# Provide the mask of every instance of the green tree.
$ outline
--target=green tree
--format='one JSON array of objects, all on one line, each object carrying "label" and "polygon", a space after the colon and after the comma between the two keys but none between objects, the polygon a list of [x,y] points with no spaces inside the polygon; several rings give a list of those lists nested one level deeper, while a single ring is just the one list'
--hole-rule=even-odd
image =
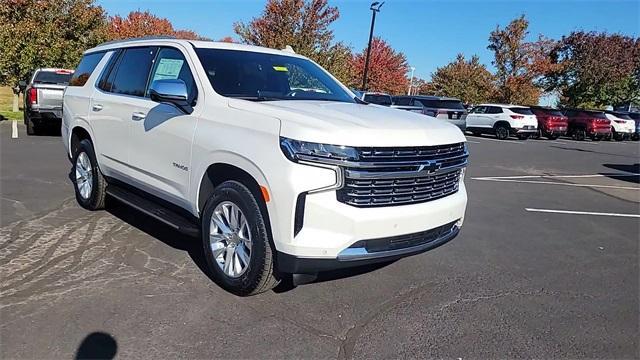
[{"label": "green tree", "polygon": [[550,57],[557,68],[547,73],[545,79],[546,89],[559,91],[561,106],[580,107],[595,107],[600,108],[610,105],[614,106],[640,100],[640,39],[616,34],[577,31],[562,38],[552,52]]},{"label": "green tree", "polygon": [[444,96],[455,97],[460,99],[466,103],[476,104],[489,101],[494,95],[496,91],[495,82],[495,77],[487,70],[486,66],[480,63],[478,56],[473,55],[471,59],[467,61],[463,54],[458,54],[456,60],[442,67],[438,68],[432,76],[432,88],[437,95]]},{"label": "green tree", "polygon": [[531,65],[533,61],[533,46],[525,41],[528,31],[529,21],[523,15],[512,21],[502,30],[499,25],[490,35],[488,49],[494,51],[494,59],[493,63],[496,67],[497,87],[496,100],[500,102],[519,104],[537,104],[542,91],[534,82],[539,75],[532,70]]},{"label": "green tree", "polygon": [[289,45],[298,53],[310,58],[318,63],[344,82],[350,80],[352,55],[350,49],[342,43],[333,43],[334,36],[330,26],[339,16],[338,8],[328,6],[327,0],[268,0],[261,16],[253,19],[247,24],[240,22],[234,24],[234,30],[244,43],[278,49],[282,49]]},{"label": "green tree", "polygon": [[13,86],[20,80],[25,80],[34,69],[40,67],[52,67],[75,68],[81,56],[83,51],[104,41],[106,37],[106,20],[104,10],[99,6],[94,4],[93,0],[1,0],[0,6],[0,83]]}]

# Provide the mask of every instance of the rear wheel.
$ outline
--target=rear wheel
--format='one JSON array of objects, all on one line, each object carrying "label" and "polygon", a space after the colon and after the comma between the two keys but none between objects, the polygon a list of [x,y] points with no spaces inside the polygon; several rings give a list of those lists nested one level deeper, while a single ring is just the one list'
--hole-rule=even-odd
[{"label": "rear wheel", "polygon": [[575,130],[573,136],[575,140],[580,141],[584,141],[586,137],[586,133],[584,129],[583,129],[580,128]]},{"label": "rear wheel", "polygon": [[619,133],[612,129],[612,137],[617,141],[623,141],[624,137],[624,135],[620,133]]},{"label": "rear wheel", "polygon": [[543,133],[541,129],[538,129],[536,132],[531,135],[531,138],[534,139],[542,139]]},{"label": "rear wheel", "polygon": [[29,117],[28,112],[25,108],[24,115],[24,123],[26,127],[28,136],[29,135],[36,135],[36,128],[34,123],[30,116]]},{"label": "rear wheel", "polygon": [[506,125],[502,124],[498,124],[495,128],[495,134],[497,138],[501,140],[505,140],[508,139],[509,135],[509,129]]},{"label": "rear wheel", "polygon": [[269,238],[264,218],[256,199],[246,186],[236,181],[227,181],[217,187],[207,202],[203,213],[202,224],[202,238],[205,256],[211,276],[216,283],[228,291],[241,296],[254,295],[271,289],[278,284],[274,261],[274,253]]},{"label": "rear wheel", "polygon": [[84,139],[80,143],[75,152],[73,159],[73,172],[75,180],[74,184],[76,199],[81,206],[89,210],[96,210],[103,209],[105,203],[107,183],[102,174],[99,168],[91,141]]}]

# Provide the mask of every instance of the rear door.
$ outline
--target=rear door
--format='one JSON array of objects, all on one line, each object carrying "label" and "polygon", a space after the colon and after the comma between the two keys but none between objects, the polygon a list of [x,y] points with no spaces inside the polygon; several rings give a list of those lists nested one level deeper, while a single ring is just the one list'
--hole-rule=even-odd
[{"label": "rear door", "polygon": [[129,129],[133,114],[146,112],[147,101],[144,96],[150,70],[157,51],[157,47],[133,47],[123,49],[113,56],[111,61],[100,80],[93,96],[90,111],[90,117],[98,145],[100,161],[106,164],[115,173],[106,175],[128,179],[133,175],[129,164],[129,148],[130,142]]},{"label": "rear door", "polygon": [[[200,109],[197,105],[198,101],[202,102],[203,95],[199,93],[193,74],[194,64],[183,49],[176,47],[161,47],[152,67],[145,96],[136,111],[140,112],[137,117],[130,114],[129,122],[131,139],[130,144],[129,160],[132,170],[136,173],[135,178],[141,180],[144,190],[167,199],[176,204],[186,208],[188,195],[191,166],[191,149]],[[171,104],[162,104],[151,101],[148,94],[148,87],[155,81],[164,79],[181,79],[187,86],[189,101],[195,110],[189,115]]]}]

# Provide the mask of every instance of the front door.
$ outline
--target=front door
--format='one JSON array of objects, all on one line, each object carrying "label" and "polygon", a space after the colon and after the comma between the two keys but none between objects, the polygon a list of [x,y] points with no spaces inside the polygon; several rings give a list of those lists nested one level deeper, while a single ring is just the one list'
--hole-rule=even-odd
[{"label": "front door", "polygon": [[[173,203],[184,206],[188,195],[191,166],[191,147],[196,128],[199,109],[197,105],[198,96],[197,86],[191,71],[192,65],[181,49],[170,47],[160,47],[152,68],[144,100],[144,107],[138,110],[137,114],[130,114],[130,129],[129,164],[136,173],[136,178],[142,180],[150,188],[144,189],[156,194],[172,199]],[[151,101],[148,95],[148,88],[154,81],[163,79],[181,79],[187,85],[189,100],[193,105],[194,110],[190,115],[170,104],[162,104]]]}]

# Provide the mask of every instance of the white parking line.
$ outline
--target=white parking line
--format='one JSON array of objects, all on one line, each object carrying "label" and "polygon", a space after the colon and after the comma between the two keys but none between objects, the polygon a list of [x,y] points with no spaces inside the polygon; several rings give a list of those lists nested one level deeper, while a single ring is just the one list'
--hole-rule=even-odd
[{"label": "white parking line", "polygon": [[515,179],[483,178],[471,178],[474,180],[486,181],[505,182],[523,183],[534,184],[556,185],[565,186],[581,187],[596,188],[605,188],[627,190],[636,190],[640,191],[640,187],[635,187],[615,186],[609,185],[587,184],[581,184],[567,183],[548,181],[519,180]]},{"label": "white parking line", "polygon": [[478,144],[482,142],[473,141],[469,140],[466,141],[469,143],[474,143]]},{"label": "white parking line", "polygon": [[509,179],[520,179],[543,178],[590,178],[610,176],[623,177],[631,177],[640,176],[640,173],[611,173],[609,174],[596,174],[574,175],[534,175],[512,176],[499,176],[485,177],[481,177],[471,178],[476,180]]},{"label": "white parking line", "polygon": [[14,120],[12,124],[12,138],[18,138],[18,134],[17,121]]},{"label": "white parking line", "polygon": [[497,142],[505,144],[516,144],[521,145],[525,143],[525,141],[507,140],[502,140],[489,138],[481,137],[474,137],[474,139],[479,139],[484,140]]},{"label": "white parking line", "polygon": [[584,215],[602,216],[621,217],[640,218],[640,214],[629,214],[613,213],[591,212],[580,211],[564,210],[541,209],[529,208],[525,208],[526,211],[530,212],[553,213],[561,214]]}]

